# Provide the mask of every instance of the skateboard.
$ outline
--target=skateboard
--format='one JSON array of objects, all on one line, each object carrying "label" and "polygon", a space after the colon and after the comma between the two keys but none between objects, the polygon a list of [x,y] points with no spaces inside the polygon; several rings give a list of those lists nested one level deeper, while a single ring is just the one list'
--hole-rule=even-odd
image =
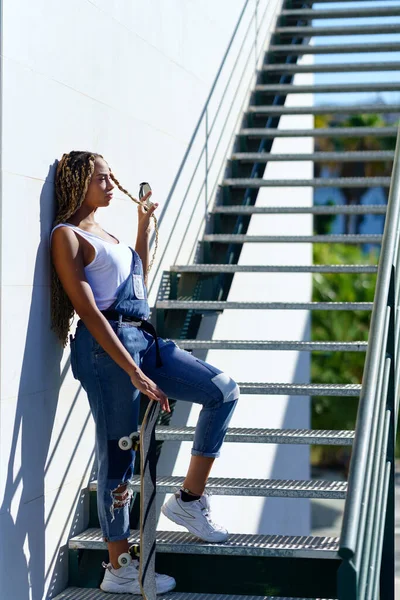
[{"label": "skateboard", "polygon": [[122,437],[119,441],[120,449],[127,450],[133,448],[136,452],[140,447],[140,537],[139,546],[134,544],[129,549],[129,553],[124,553],[119,556],[118,561],[121,566],[127,565],[132,559],[132,555],[137,556],[139,560],[139,584],[144,600],[156,600],[155,562],[156,542],[156,464],[157,460],[156,449],[155,430],[160,411],[160,403],[150,399],[141,424],[140,433],[134,432],[128,436]]},{"label": "skateboard", "polygon": [[144,600],[156,600],[155,560],[156,546],[156,450],[155,429],[160,411],[160,402],[150,400],[143,419],[140,430],[140,469],[141,473],[140,494],[140,545],[139,568],[139,584]]}]

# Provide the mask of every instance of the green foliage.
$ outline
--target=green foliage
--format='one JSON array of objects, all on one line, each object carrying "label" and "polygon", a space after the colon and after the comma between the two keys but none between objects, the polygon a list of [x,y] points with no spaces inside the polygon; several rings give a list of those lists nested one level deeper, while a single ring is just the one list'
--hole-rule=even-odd
[{"label": "green foliage", "polygon": [[[313,301],[334,302],[338,301],[355,302],[373,302],[376,279],[376,274],[343,274],[315,274],[313,278]],[[312,316],[312,341],[367,341],[370,321],[370,312],[360,311],[313,311]],[[311,364],[311,379],[313,383],[361,383],[365,357],[365,352],[335,352],[313,352]],[[358,399],[349,397],[314,397],[312,405],[312,429],[354,429],[357,415]],[[314,249],[314,264],[377,264],[378,258],[377,250],[366,255],[359,246],[315,244]],[[324,447],[314,451],[314,461],[329,463],[337,462],[342,449],[333,447]]]}]

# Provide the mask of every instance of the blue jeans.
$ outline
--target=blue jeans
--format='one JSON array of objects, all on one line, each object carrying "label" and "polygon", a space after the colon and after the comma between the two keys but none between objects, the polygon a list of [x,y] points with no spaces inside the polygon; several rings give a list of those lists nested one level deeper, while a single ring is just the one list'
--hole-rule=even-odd
[{"label": "blue jeans", "polygon": [[[98,477],[97,502],[100,525],[106,541],[119,541],[129,536],[129,506],[132,493],[128,485],[133,474],[135,454],[133,450],[121,450],[118,444],[119,438],[138,430],[139,399],[140,393],[133,385],[129,376],[104,350],[91,334],[83,322],[79,320],[74,338],[70,335],[71,349],[71,364],[74,377],[80,381],[87,394],[96,428],[96,450],[98,465]],[[181,349],[171,340],[158,338],[163,367],[156,368],[155,343],[153,336],[121,318],[117,321],[109,320],[110,325],[121,342],[144,373],[171,399],[201,404],[202,408],[195,431],[192,455],[217,457],[239,397],[239,387],[227,374]],[[124,490],[121,494],[121,485],[126,483]]]}]

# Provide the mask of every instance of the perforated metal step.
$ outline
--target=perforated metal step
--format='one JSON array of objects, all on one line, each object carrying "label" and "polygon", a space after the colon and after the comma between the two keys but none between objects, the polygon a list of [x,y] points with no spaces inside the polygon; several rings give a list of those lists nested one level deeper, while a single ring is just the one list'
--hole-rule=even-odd
[{"label": "perforated metal step", "polygon": [[362,152],[317,152],[309,154],[295,153],[297,154],[275,154],[267,152],[261,153],[234,153],[231,157],[231,161],[250,162],[258,162],[263,163],[281,161],[303,161],[326,162],[330,161],[341,162],[351,162],[355,161],[359,162],[384,161],[393,161],[394,157],[394,152],[388,151],[364,151]]},{"label": "perforated metal step", "polygon": [[298,206],[270,207],[231,205],[226,205],[214,206],[211,212],[214,214],[245,214],[249,215],[254,214],[339,214],[386,214],[387,205],[342,205],[308,206],[304,207]]},{"label": "perforated metal step", "polygon": [[384,6],[365,7],[351,8],[333,8],[317,10],[319,9],[285,9],[281,11],[280,16],[283,17],[293,17],[315,19],[333,18],[376,17],[396,16],[400,14],[400,6],[393,5],[389,6]]},{"label": "perforated metal step", "polygon": [[307,351],[340,351],[365,352],[368,346],[367,342],[319,342],[297,341],[268,341],[256,340],[252,341],[242,340],[190,340],[174,340],[180,348],[196,350],[201,349],[251,350],[284,350]]},{"label": "perforated metal step", "polygon": [[[272,429],[250,428],[229,428],[223,442],[236,443],[236,442],[245,443],[293,444],[308,445],[314,444],[348,446],[352,445],[354,438],[354,430],[318,430],[296,429]],[[169,427],[158,427],[156,430],[156,439],[162,441],[193,441],[194,437],[195,427]]]},{"label": "perforated metal step", "polygon": [[[52,600],[142,600],[142,595],[103,593],[100,589],[70,587],[57,596]],[[296,598],[263,596],[210,594],[175,592],[168,592],[159,597],[163,600],[308,600],[306,599]]]},{"label": "perforated metal step", "polygon": [[357,384],[296,384],[274,383],[269,383],[237,382],[242,394],[253,394],[290,395],[304,395],[345,396],[359,396],[361,389],[361,385]]},{"label": "perforated metal step", "polygon": [[249,243],[330,243],[353,244],[362,244],[367,243],[376,244],[380,244],[382,240],[382,236],[377,234],[362,234],[349,235],[345,234],[331,235],[297,236],[265,236],[233,234],[207,234],[203,236],[203,242],[222,243],[236,243],[240,244]]},{"label": "perforated metal step", "polygon": [[339,104],[335,105],[301,106],[276,106],[252,105],[247,108],[248,113],[259,114],[284,114],[288,115],[311,114],[360,114],[383,113],[400,113],[400,104],[356,104],[351,105],[345,105]]},{"label": "perforated metal step", "polygon": [[400,91],[400,83],[396,82],[382,82],[374,83],[350,83],[307,85],[279,84],[260,84],[255,86],[254,90],[261,93],[280,94],[286,95],[289,94],[297,94],[310,93],[314,94],[325,93],[332,93],[367,92],[381,92],[386,91],[395,92]]},{"label": "perforated metal step", "polygon": [[[246,534],[231,534],[227,542],[215,544],[203,542],[189,533],[158,531],[156,540],[157,546],[157,552],[220,555],[253,556],[273,556],[307,558],[338,559],[339,537],[334,537],[268,535]],[[96,528],[91,528],[70,539],[68,544],[70,549],[87,549],[102,550],[107,548],[101,530]],[[139,544],[139,531],[130,531],[129,544]]]},{"label": "perforated metal step", "polygon": [[256,138],[287,137],[328,137],[333,139],[337,138],[375,136],[376,137],[396,137],[397,133],[397,128],[393,127],[334,127],[330,128],[298,129],[253,128],[245,128],[240,130],[238,135],[243,137]]},{"label": "perforated metal step", "polygon": [[377,62],[351,63],[311,64],[310,65],[290,64],[265,64],[261,69],[261,71],[269,73],[281,72],[292,73],[312,73],[345,72],[351,72],[392,71],[400,70],[400,62],[393,61],[391,62]]},{"label": "perforated metal step", "polygon": [[400,23],[385,24],[386,24],[334,26],[327,27],[323,26],[311,26],[277,27],[274,33],[279,36],[306,37],[328,36],[345,35],[360,35],[383,34],[394,34],[400,32]]},{"label": "perforated metal step", "polygon": [[[324,499],[345,499],[347,491],[347,482],[343,481],[289,480],[267,479],[252,479],[218,478],[210,477],[207,482],[207,491],[214,495],[265,497],[317,498]],[[185,477],[157,477],[157,493],[175,493],[182,485]],[[132,491],[140,493],[140,475],[134,475],[131,480]],[[97,481],[92,481],[89,485],[90,491],[97,491]]]},{"label": "perforated metal step", "polygon": [[377,43],[341,44],[312,45],[306,44],[296,44],[292,45],[288,44],[276,45],[272,45],[268,48],[270,53],[279,54],[296,54],[300,55],[309,54],[340,54],[355,53],[396,52],[400,51],[400,43],[394,42],[386,42],[381,44]]},{"label": "perforated metal step", "polygon": [[246,178],[224,179],[221,185],[225,187],[240,188],[281,187],[312,187],[316,188],[337,187],[345,187],[349,188],[362,187],[370,188],[371,187],[381,187],[390,188],[391,177],[347,177],[345,178],[329,178],[307,179],[275,179]]},{"label": "perforated metal step", "polygon": [[197,273],[204,274],[227,273],[253,273],[257,272],[264,273],[358,273],[377,273],[377,267],[373,265],[299,265],[290,266],[270,265],[235,265],[199,264],[192,265],[174,265],[170,267],[170,272],[179,273]]},{"label": "perforated metal step", "polygon": [[203,301],[161,300],[156,302],[156,309],[181,310],[218,311],[237,309],[250,310],[258,309],[279,310],[358,310],[371,311],[373,307],[373,303],[365,302],[288,302],[244,302],[222,301]]}]

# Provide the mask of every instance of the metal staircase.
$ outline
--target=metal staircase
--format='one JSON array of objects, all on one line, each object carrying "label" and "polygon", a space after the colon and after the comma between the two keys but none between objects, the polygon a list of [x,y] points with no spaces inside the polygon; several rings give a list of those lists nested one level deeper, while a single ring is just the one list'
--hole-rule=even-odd
[{"label": "metal staircase", "polygon": [[[400,5],[359,8],[343,8],[311,9],[312,3],[295,1],[287,3],[281,13],[240,130],[216,202],[209,216],[208,230],[199,243],[198,260],[194,265],[173,265],[164,278],[164,284],[155,308],[158,334],[163,337],[174,337],[181,348],[189,350],[210,349],[273,350],[369,352],[368,342],[256,341],[194,340],[202,313],[233,309],[276,309],[370,311],[376,307],[370,302],[228,302],[226,298],[233,274],[241,272],[264,273],[349,273],[353,274],[376,273],[378,267],[370,265],[246,266],[236,264],[243,243],[313,243],[382,244],[382,235],[249,236],[246,232],[251,214],[305,214],[322,215],[355,214],[385,214],[386,206],[379,205],[292,207],[255,207],[255,201],[260,187],[390,187],[390,177],[290,179],[268,180],[261,178],[268,161],[299,160],[298,154],[270,154],[272,139],[280,137],[331,137],[397,136],[397,127],[339,127],[324,129],[277,130],[280,115],[317,114],[387,113],[400,115],[400,104],[330,105],[307,107],[283,106],[287,94],[362,91],[400,91],[400,83],[343,84],[292,86],[292,78],[297,73],[338,73],[400,70],[400,62],[374,62],[342,63],[339,58],[347,53],[400,51],[400,43],[368,43],[337,45],[309,45],[307,41],[315,36],[376,33],[385,34],[400,33],[400,23],[331,27],[313,26],[312,19],[400,16]],[[305,536],[232,534],[224,545],[203,543],[186,533],[160,531],[157,536],[158,570],[176,576],[179,592],[164,596],[169,600],[211,600],[221,593],[220,600],[252,599],[267,598],[301,597],[376,600],[379,578],[358,580],[356,567],[353,584],[347,577],[339,538]],[[95,508],[96,481],[90,487],[92,509],[89,529],[69,540],[71,587],[57,596],[57,600],[128,599],[132,596],[105,594],[97,589],[106,548],[98,526]],[[211,478],[208,487],[212,494],[304,498],[347,498],[352,482],[335,481]],[[291,429],[230,428],[225,443],[353,445],[357,432]],[[359,397],[365,391],[360,384],[304,384],[239,382],[241,392],[248,394],[351,396]],[[303,155],[304,160],[348,162],[394,161],[394,151],[368,152],[317,152]],[[160,424],[156,437],[162,443],[193,440],[193,427],[173,427]],[[307,54],[339,54],[334,64],[296,65],[297,57]],[[163,477],[158,480],[159,492],[174,492],[182,481],[180,477]],[[239,570],[240,586],[222,575],[228,570]],[[388,582],[380,597],[389,600],[393,586]],[[213,286],[203,285],[207,278],[215,277]],[[132,542],[138,541],[138,531],[132,531]],[[256,596],[228,595],[253,593],[259,589]],[[139,492],[139,480],[136,475],[134,484]],[[346,574],[339,580],[341,567]],[[203,579],[206,571],[209,583]],[[194,593],[206,590],[207,594]]]}]

